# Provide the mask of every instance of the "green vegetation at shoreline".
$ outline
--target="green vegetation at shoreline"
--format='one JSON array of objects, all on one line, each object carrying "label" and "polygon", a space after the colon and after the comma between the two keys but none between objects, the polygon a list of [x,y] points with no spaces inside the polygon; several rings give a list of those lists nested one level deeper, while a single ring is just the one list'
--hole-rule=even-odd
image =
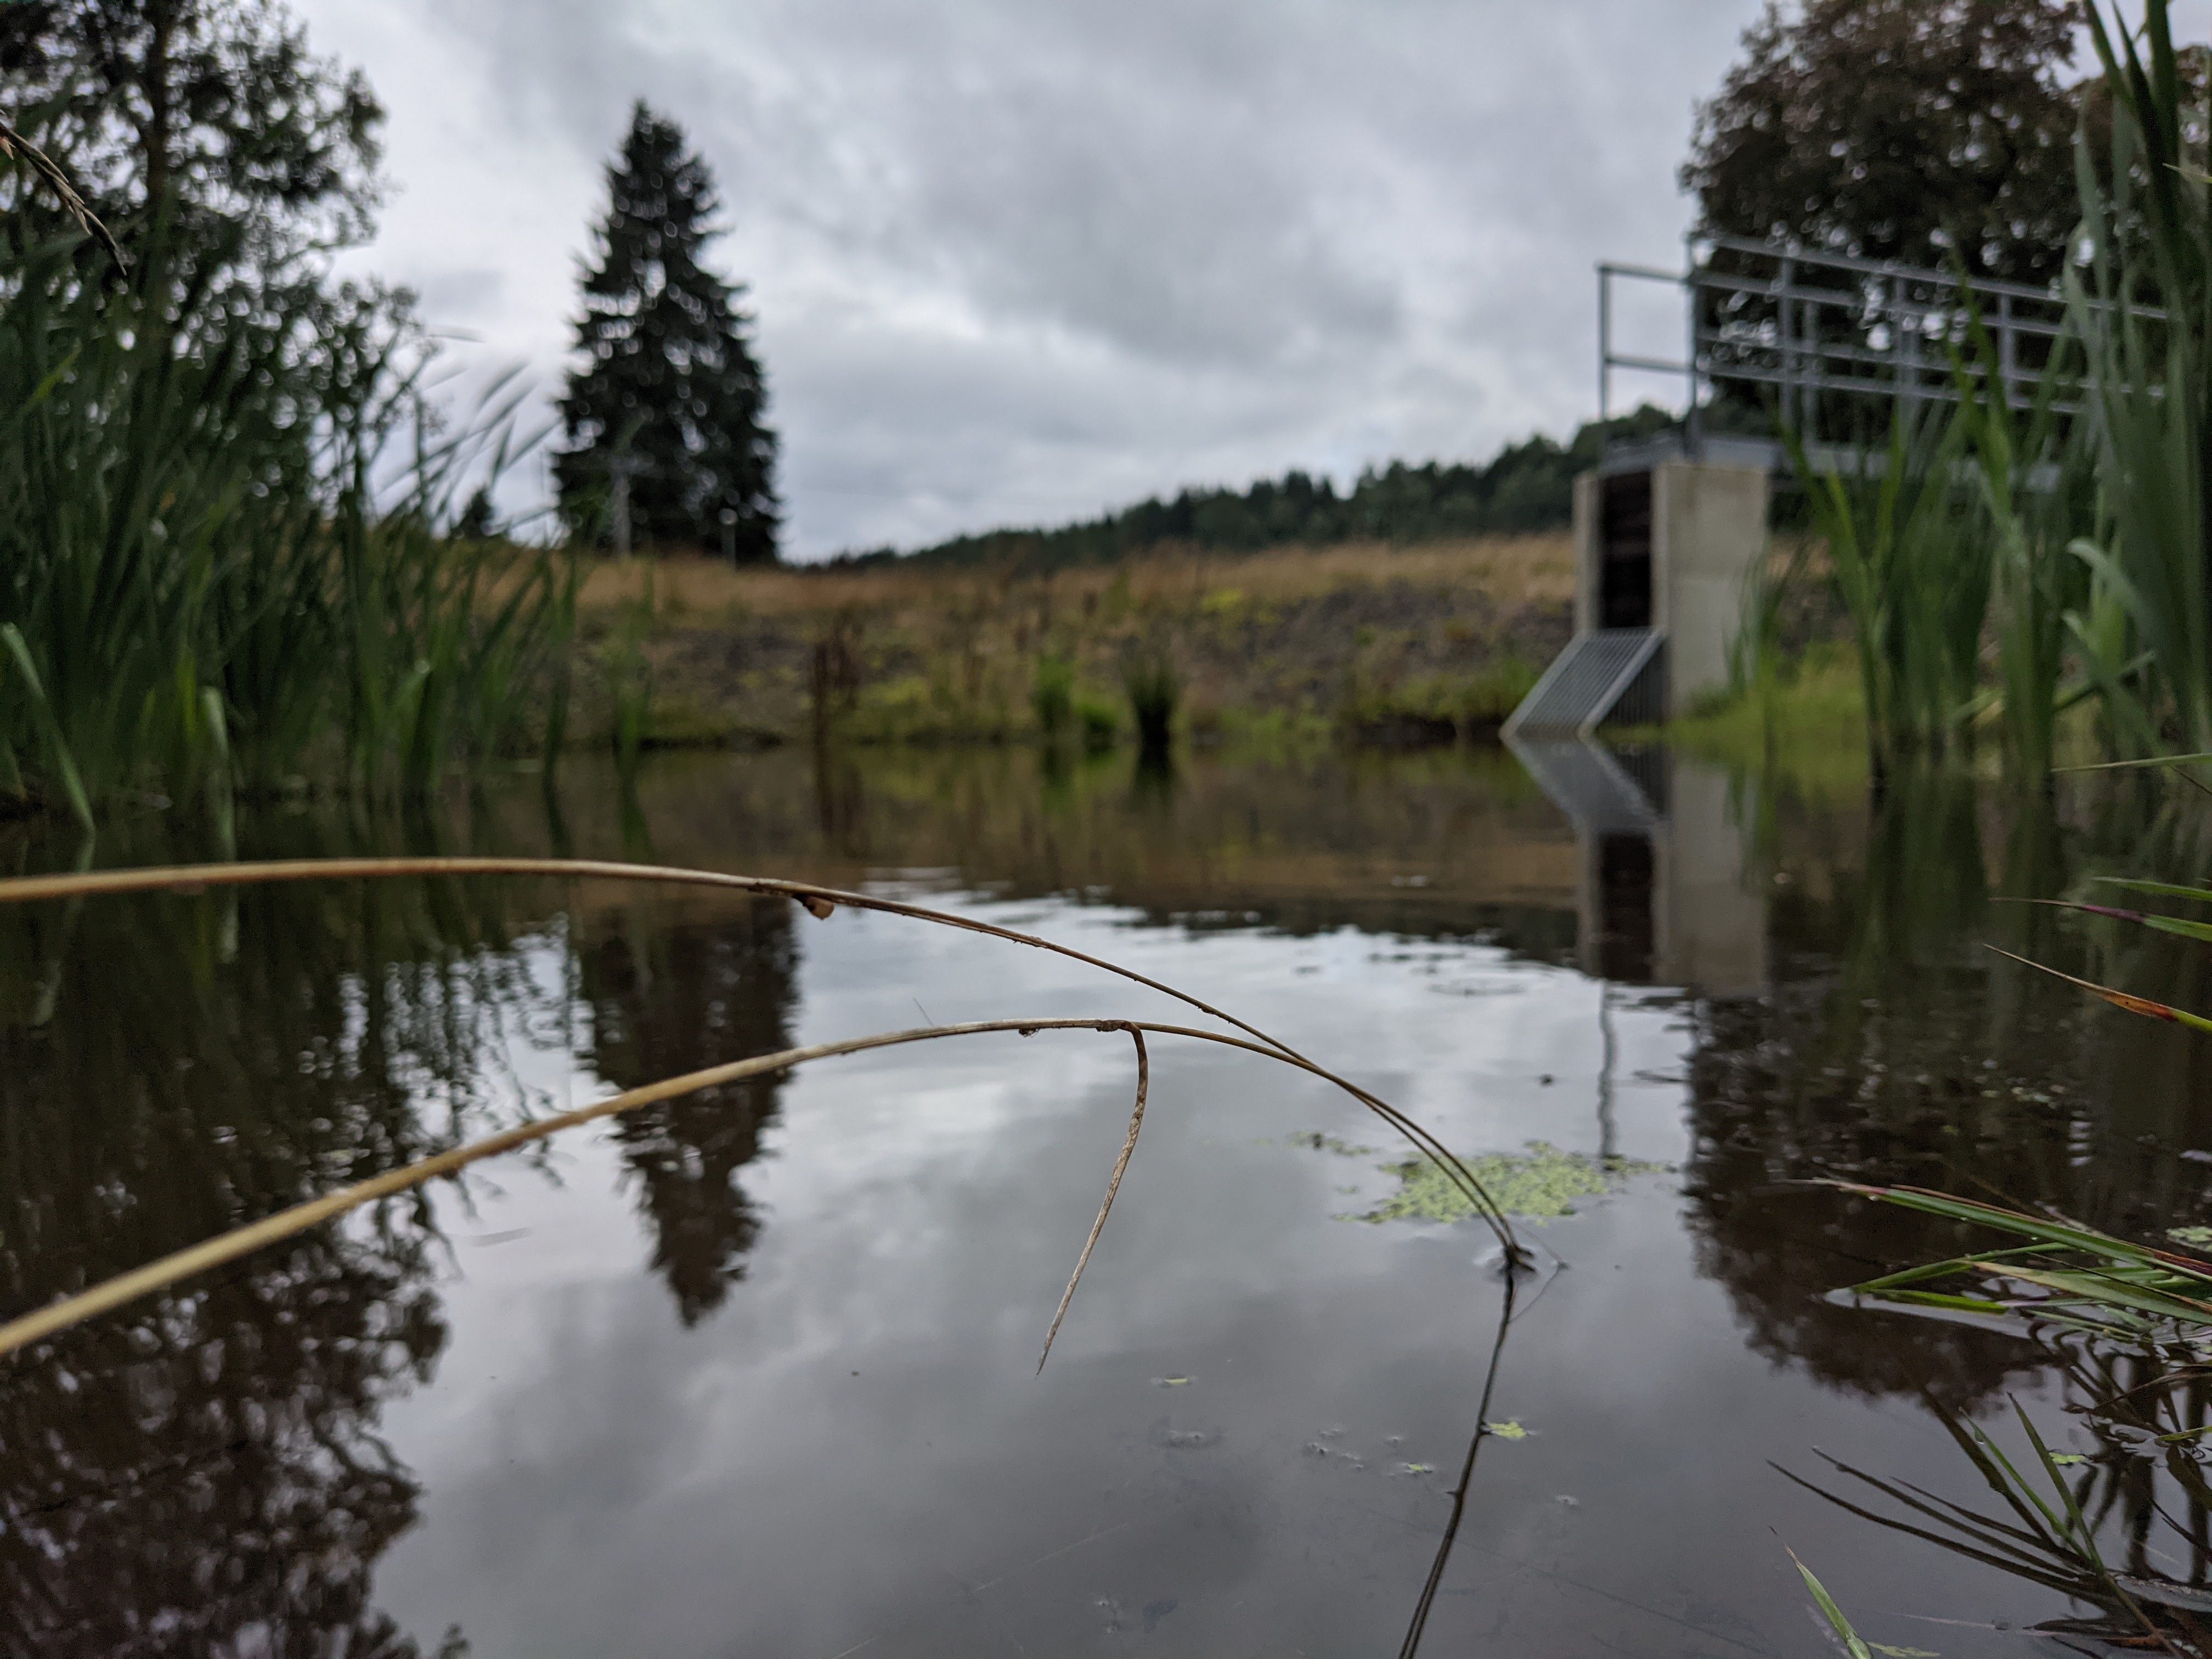
[{"label": "green vegetation at shoreline", "polygon": [[[1568,636],[1572,574],[1568,538],[1557,536],[1389,547],[1366,544],[1208,559],[1182,552],[1096,568],[1012,574],[892,568],[741,570],[696,558],[601,563],[588,573],[580,599],[580,634],[585,652],[637,652],[633,666],[651,689],[641,746],[753,746],[819,738],[856,744],[985,744],[1047,740],[1085,749],[1133,739],[1133,672],[1164,666],[1172,680],[1172,728],[1178,739],[1286,751],[1343,740],[1407,745],[1463,740],[1492,732]],[[593,684],[575,722],[580,732],[607,730],[619,712]]]},{"label": "green vegetation at shoreline", "polygon": [[1665,726],[1620,734],[1625,740],[1662,738],[1680,753],[1718,763],[1740,775],[1786,780],[1796,792],[1808,798],[1844,799],[1863,793],[1870,775],[1864,708],[1854,652],[1847,641],[1814,642],[1780,672],[1740,695],[1692,711]]}]

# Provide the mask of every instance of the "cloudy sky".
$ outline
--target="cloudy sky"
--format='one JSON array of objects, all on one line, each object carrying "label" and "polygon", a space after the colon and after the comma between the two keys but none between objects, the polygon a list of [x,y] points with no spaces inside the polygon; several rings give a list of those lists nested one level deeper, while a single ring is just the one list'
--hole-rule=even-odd
[{"label": "cloudy sky", "polygon": [[[1239,483],[1296,465],[1346,478],[1381,459],[1478,458],[1535,429],[1563,434],[1595,412],[1593,261],[1603,256],[1675,265],[1688,210],[1674,182],[1696,100],[1717,85],[1757,0],[295,0],[318,48],[365,68],[388,107],[387,165],[398,189],[366,264],[418,289],[429,319],[471,337],[454,360],[474,374],[523,363],[543,395],[558,387],[588,224],[603,208],[603,168],[639,95],[682,122],[717,172],[726,201],[720,264],[750,286],[782,447],[788,556],[804,558],[1006,524],[1059,521],[1188,483]],[[1652,349],[1666,350],[1678,322],[1660,310],[1642,318]],[[507,505],[544,496],[541,470],[510,480]]]}]

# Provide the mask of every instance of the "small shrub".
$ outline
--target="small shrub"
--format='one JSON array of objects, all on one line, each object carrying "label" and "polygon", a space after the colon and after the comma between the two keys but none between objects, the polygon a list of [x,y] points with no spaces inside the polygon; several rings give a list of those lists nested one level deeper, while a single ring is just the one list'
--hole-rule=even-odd
[{"label": "small shrub", "polygon": [[1039,730],[1048,742],[1057,742],[1075,720],[1075,672],[1073,662],[1064,655],[1046,652],[1037,660],[1031,703]]},{"label": "small shrub", "polygon": [[1170,747],[1173,719],[1181,696],[1181,678],[1172,663],[1164,657],[1155,656],[1137,660],[1125,666],[1123,679],[1141,750],[1147,753],[1163,753]]},{"label": "small shrub", "polygon": [[1085,749],[1094,753],[1111,748],[1118,738],[1120,729],[1119,711],[1112,702],[1094,693],[1079,692],[1074,698],[1074,713]]}]

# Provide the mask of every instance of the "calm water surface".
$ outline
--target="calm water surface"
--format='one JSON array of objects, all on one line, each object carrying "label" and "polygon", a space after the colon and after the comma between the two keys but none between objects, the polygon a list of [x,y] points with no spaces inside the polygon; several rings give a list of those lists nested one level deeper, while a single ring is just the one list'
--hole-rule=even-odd
[{"label": "calm water surface", "polygon": [[[1986,1496],[1942,1417],[2070,1399],[2049,1354],[2009,1335],[1836,1305],[1830,1289],[1964,1242],[1930,1223],[1793,1183],[1826,1172],[2001,1191],[2141,1232],[2205,1218],[2212,1140],[2190,1038],[2102,1013],[1979,948],[1987,940],[2205,1003],[2179,950],[2130,957],[2050,913],[2003,902],[2159,855],[2157,817],[2139,800],[2019,808],[1956,779],[1814,807],[1653,755],[1629,766],[1642,791],[1565,811],[1511,758],[1495,752],[1279,764],[1194,760],[1167,776],[1014,754],[656,761],[633,796],[578,767],[550,806],[528,780],[429,819],[355,821],[320,808],[249,816],[246,856],[433,849],[625,855],[870,886],[1063,941],[1199,992],[1373,1088],[1470,1155],[1547,1146],[1638,1168],[1547,1224],[1498,1358],[1491,1420],[1455,1533],[1440,1558],[1497,1343],[1505,1285],[1479,1224],[1357,1220],[1400,1189],[1383,1126],[1304,1075],[1227,1051],[1157,1040],[1146,1131],[1048,1367],[1036,1352],[1124,1132],[1134,1073],[1125,1036],[988,1037],[838,1060],[647,1109],[246,1263],[182,1296],[82,1328],[14,1363],[0,1400],[0,1589],[9,1653],[431,1655],[1360,1655],[1400,1651],[1434,1571],[1423,1653],[1735,1656],[1826,1650],[1784,1543],[1818,1569],[1873,1640],[1952,1656],[2047,1650],[2019,1626],[2067,1612],[2058,1595],[1845,1512],[1781,1470],[1879,1506],[1820,1455],[1964,1502]],[[0,1290],[11,1313],[245,1219],[525,1115],[752,1052],[899,1026],[1024,1015],[1186,1018],[1167,1000],[1058,958],[888,917],[597,884],[417,882],[112,900],[0,914]],[[97,860],[129,865],[205,851],[170,814],[104,832]],[[67,866],[78,849],[25,834],[8,848],[19,868]]]}]

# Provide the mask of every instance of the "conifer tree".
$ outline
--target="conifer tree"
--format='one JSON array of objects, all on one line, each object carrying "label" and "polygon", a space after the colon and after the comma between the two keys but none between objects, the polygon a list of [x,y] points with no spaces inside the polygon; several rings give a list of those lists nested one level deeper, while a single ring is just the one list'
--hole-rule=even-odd
[{"label": "conifer tree", "polygon": [[739,562],[775,560],[779,516],[773,483],[775,436],[764,422],[765,386],[747,334],[750,319],[736,307],[742,287],[727,283],[700,263],[719,202],[711,173],[677,126],[639,101],[619,158],[608,167],[610,209],[597,234],[599,263],[585,273],[577,344],[586,362],[570,374],[561,405],[568,445],[555,459],[562,513],[574,532],[604,544],[615,539],[617,514],[626,506],[628,536],[637,543],[732,548]]}]

